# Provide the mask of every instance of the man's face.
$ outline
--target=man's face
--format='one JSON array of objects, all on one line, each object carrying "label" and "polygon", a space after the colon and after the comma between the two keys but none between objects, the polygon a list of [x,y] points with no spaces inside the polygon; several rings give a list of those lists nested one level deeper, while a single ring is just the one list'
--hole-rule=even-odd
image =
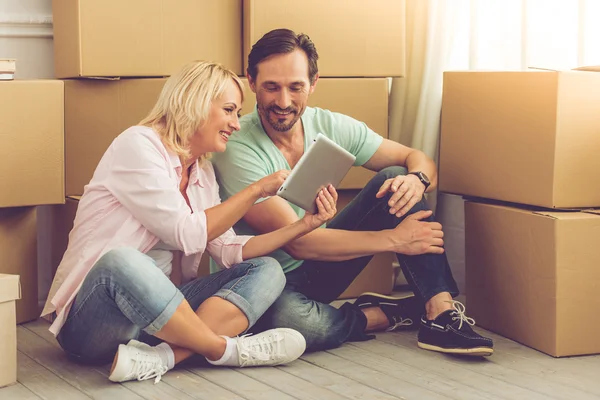
[{"label": "man's face", "polygon": [[298,49],[290,53],[274,55],[258,64],[256,81],[248,77],[251,88],[256,95],[258,111],[264,126],[266,124],[276,131],[281,132],[289,132],[303,114],[306,107],[309,94],[313,93],[317,78],[311,86],[309,79],[308,59],[302,50]]}]

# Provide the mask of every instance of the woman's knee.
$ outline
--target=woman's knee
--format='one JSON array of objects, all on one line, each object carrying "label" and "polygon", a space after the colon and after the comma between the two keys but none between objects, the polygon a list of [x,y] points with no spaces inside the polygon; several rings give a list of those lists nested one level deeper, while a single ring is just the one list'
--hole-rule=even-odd
[{"label": "woman's knee", "polygon": [[94,279],[107,279],[125,282],[141,282],[156,279],[156,274],[160,274],[164,275],[156,266],[153,260],[149,257],[136,249],[129,247],[120,247],[111,250],[100,257],[90,272],[90,277]]}]

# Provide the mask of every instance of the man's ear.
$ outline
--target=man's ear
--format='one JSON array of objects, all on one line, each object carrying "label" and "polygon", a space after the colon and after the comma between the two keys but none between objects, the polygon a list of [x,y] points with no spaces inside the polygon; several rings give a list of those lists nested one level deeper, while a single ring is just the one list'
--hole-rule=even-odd
[{"label": "man's ear", "polygon": [[319,77],[319,76],[320,75],[316,74],[312,83],[309,90],[309,94],[312,94],[314,91],[316,87]]},{"label": "man's ear", "polygon": [[255,80],[253,80],[249,72],[247,70],[246,73],[246,77],[249,85],[252,91],[252,92],[256,94],[256,84]]}]

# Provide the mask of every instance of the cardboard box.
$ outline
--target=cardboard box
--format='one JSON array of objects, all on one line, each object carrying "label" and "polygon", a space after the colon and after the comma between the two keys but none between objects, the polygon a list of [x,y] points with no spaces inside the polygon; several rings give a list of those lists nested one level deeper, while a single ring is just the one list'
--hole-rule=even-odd
[{"label": "cardboard box", "polygon": [[[370,262],[343,293],[339,297],[339,299],[355,298],[366,292],[374,292],[388,295],[392,293],[395,278],[392,264],[396,259],[395,253],[391,252],[375,254]],[[339,212],[358,194],[359,190],[339,190],[337,208]]]},{"label": "cardboard box", "polygon": [[0,388],[17,382],[17,345],[16,324],[15,301],[20,298],[19,275],[14,275],[0,274],[0,355]]},{"label": "cardboard box", "polygon": [[64,91],[63,81],[43,80],[0,81],[0,188],[0,207],[8,207],[62,203],[64,199]]},{"label": "cardboard box", "polygon": [[0,274],[20,275],[21,297],[16,303],[16,323],[22,323],[39,318],[40,310],[38,304],[38,289],[37,212],[37,207],[17,207],[15,208],[0,208],[0,253],[2,257],[0,264]]},{"label": "cardboard box", "polygon": [[600,194],[596,182],[600,182],[600,158],[597,153],[600,146],[600,73],[573,71],[518,71],[512,72],[445,72],[444,77],[440,154],[440,191],[552,208],[583,208],[600,206]]},{"label": "cardboard box", "polygon": [[282,27],[291,29],[297,33],[305,33],[312,39],[319,54],[319,71],[321,77],[382,77],[405,76],[405,11],[406,5],[404,0],[380,0],[376,2],[367,2],[360,0],[306,0],[299,2],[288,0],[244,0],[244,28],[243,32],[244,54],[244,72],[247,68],[247,58],[253,44],[268,32]]},{"label": "cardboard box", "polygon": [[[308,105],[312,107],[317,107],[345,114],[365,123],[373,130],[385,138],[388,138],[388,110],[390,81],[385,78],[321,78],[318,82],[314,93],[310,95]],[[374,172],[362,167],[353,167],[340,184],[340,189],[355,189],[362,188],[375,174]],[[242,79],[246,85],[244,95],[245,99],[243,105],[242,114],[246,114],[254,110],[256,103],[256,97],[247,84],[247,79]]]},{"label": "cardboard box", "polygon": [[125,79],[112,81],[106,80],[75,80],[65,81],[65,114],[66,190],[63,196],[71,196],[82,195],[84,186],[88,184],[102,156],[113,140],[126,129],[138,123],[147,115],[154,105],[166,80],[167,79]]},{"label": "cardboard box", "polygon": [[600,210],[561,212],[540,211],[488,204],[467,202],[465,206],[466,228],[466,261],[467,309],[469,316],[476,320],[477,325],[556,357],[600,353],[600,337],[597,333],[600,322],[593,317],[600,306],[600,300],[597,295],[600,284],[600,255],[597,250],[600,246]]},{"label": "cardboard box", "polygon": [[179,0],[175,1],[159,0],[105,0],[101,1],[85,0],[54,0],[53,9],[55,75],[59,78],[94,77],[157,76],[169,76],[185,63],[200,59],[220,62],[238,74],[242,72],[242,46],[241,41],[242,7],[241,0]]}]

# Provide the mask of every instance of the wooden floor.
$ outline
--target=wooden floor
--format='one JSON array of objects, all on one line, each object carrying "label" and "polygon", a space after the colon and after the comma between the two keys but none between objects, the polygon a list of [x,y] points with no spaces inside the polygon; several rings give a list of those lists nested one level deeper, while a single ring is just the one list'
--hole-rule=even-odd
[{"label": "wooden floor", "polygon": [[489,334],[495,341],[496,354],[486,359],[458,358],[417,349],[415,331],[379,334],[376,339],[367,342],[348,344],[331,351],[308,354],[288,365],[279,367],[235,369],[200,367],[177,369],[166,374],[160,383],[155,385],[150,381],[113,384],[107,380],[108,366],[101,368],[83,367],[69,362],[48,330],[47,322],[39,320],[18,327],[18,383],[0,390],[0,400],[53,399],[64,400],[92,398],[114,400],[137,399],[185,400],[190,399],[221,400],[237,399],[274,400],[300,399],[323,400],[361,399],[366,400],[417,399],[566,399],[600,399],[600,356],[555,359],[494,334]]}]

